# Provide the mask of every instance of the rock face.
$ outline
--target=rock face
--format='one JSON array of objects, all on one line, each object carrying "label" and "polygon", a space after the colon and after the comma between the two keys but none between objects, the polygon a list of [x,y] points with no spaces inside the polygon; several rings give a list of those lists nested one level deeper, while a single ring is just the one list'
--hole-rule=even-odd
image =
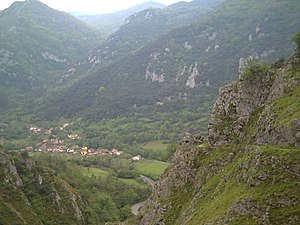
[{"label": "rock face", "polygon": [[209,143],[203,142],[203,136],[185,133],[180,144],[180,148],[175,154],[171,165],[156,183],[152,195],[142,208],[136,219],[135,224],[140,225],[172,225],[181,224],[185,225],[216,224],[300,224],[300,194],[299,190],[300,174],[300,153],[299,149],[300,127],[299,113],[300,108],[298,104],[300,89],[299,54],[297,50],[292,58],[281,69],[269,68],[255,63],[242,74],[240,80],[222,88],[218,99],[215,103],[209,126]]},{"label": "rock face", "polygon": [[[167,201],[172,195],[174,190],[181,190],[184,192],[188,191],[183,187],[188,183],[194,183],[196,178],[196,162],[194,161],[202,152],[197,150],[193,145],[195,138],[196,137],[190,134],[185,134],[182,140],[182,146],[185,146],[181,150],[177,151],[173,159],[172,164],[174,165],[172,168],[172,173],[166,173],[162,175],[158,183],[155,184],[154,188],[155,190],[150,198],[140,211],[148,212],[141,216],[138,224],[163,224],[164,217],[167,213],[173,206],[170,204],[162,204],[161,202]],[[189,146],[187,149],[186,146]]]},{"label": "rock face", "polygon": [[142,208],[137,217],[136,225],[165,225],[182,224],[187,225],[210,224],[244,224],[246,220],[251,224],[300,224],[300,196],[298,183],[300,179],[300,168],[298,162],[300,158],[299,149],[290,147],[286,149],[278,147],[249,145],[242,147],[233,146],[221,147],[213,147],[205,144],[194,144],[182,145],[181,149],[176,152],[172,164],[157,182],[150,198]]},{"label": "rock face", "polygon": [[84,204],[79,194],[74,191],[72,187],[55,175],[53,171],[49,171],[38,166],[27,158],[23,158],[23,156],[19,156],[15,153],[11,156],[0,149],[0,200],[0,224],[58,224],[64,221],[64,224],[86,224],[86,218]]},{"label": "rock face", "polygon": [[299,145],[299,118],[296,116],[292,122],[284,124],[280,124],[278,116],[279,113],[274,106],[277,100],[279,101],[286,96],[287,92],[293,87],[299,86],[299,77],[290,76],[290,71],[299,69],[299,51],[295,51],[294,55],[287,62],[284,67],[276,70],[272,68],[267,68],[262,65],[255,63],[243,72],[240,80],[235,82],[220,89],[219,97],[215,103],[209,124],[209,142],[213,145],[220,145],[234,143],[240,143],[246,141],[251,141],[259,144],[288,145]]}]

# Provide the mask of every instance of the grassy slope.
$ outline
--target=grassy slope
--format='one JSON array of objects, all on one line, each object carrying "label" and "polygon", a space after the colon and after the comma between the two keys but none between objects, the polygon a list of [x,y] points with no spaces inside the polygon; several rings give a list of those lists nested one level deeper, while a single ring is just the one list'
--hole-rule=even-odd
[{"label": "grassy slope", "polygon": [[289,78],[294,80],[297,85],[295,88],[288,90],[286,94],[277,100],[273,105],[272,109],[277,115],[276,123],[281,124],[281,125],[290,126],[294,119],[299,118],[300,118],[300,100],[299,102],[300,96],[300,87],[299,83],[300,77],[300,69],[293,69],[295,70],[288,71],[286,74]]},{"label": "grassy slope", "polygon": [[[195,197],[195,186],[188,184],[182,189],[174,194],[166,204],[172,203],[172,209],[165,218],[165,224],[180,224],[179,216],[191,205],[192,199],[196,200],[193,206],[194,210],[189,216],[188,224],[194,225],[210,223],[215,223],[225,218],[231,218],[232,220],[226,224],[258,224],[262,219],[262,215],[253,216],[251,213],[239,213],[229,212],[232,205],[243,200],[248,200],[264,214],[268,212],[271,224],[284,224],[292,214],[300,215],[300,206],[299,201],[300,197],[299,186],[299,180],[292,169],[287,168],[298,168],[298,163],[300,159],[300,154],[299,149],[293,148],[284,148],[277,146],[259,146],[256,151],[243,152],[233,146],[221,149],[214,149],[208,152],[208,154],[199,160],[198,179],[204,181],[204,184],[200,190],[202,197]],[[230,153],[234,153],[235,156],[231,163],[220,167],[217,171],[206,173],[204,168],[211,168],[210,165],[215,165]],[[276,197],[283,199],[298,199],[292,205],[276,204]],[[263,182],[260,177],[267,173],[267,179]],[[248,177],[243,177],[246,170]],[[247,164],[247,168],[242,167]],[[257,164],[252,162],[258,162]]]},{"label": "grassy slope", "polygon": [[169,163],[157,161],[143,161],[145,160],[141,161],[136,164],[136,168],[137,172],[147,176],[155,180],[159,178],[159,177],[165,170],[169,165]]}]

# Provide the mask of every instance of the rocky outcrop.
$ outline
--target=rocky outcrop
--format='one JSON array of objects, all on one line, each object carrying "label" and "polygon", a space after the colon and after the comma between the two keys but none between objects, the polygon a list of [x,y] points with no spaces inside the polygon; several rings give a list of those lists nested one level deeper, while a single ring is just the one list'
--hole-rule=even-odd
[{"label": "rocky outcrop", "polygon": [[[205,225],[222,224],[300,224],[300,201],[299,186],[300,178],[299,153],[300,133],[299,106],[294,104],[293,100],[299,96],[299,53],[296,51],[292,58],[280,69],[269,68],[260,64],[255,64],[246,69],[240,80],[226,86],[220,90],[220,95],[214,106],[209,126],[209,144],[205,143],[202,136],[185,133],[180,143],[181,147],[175,154],[171,165],[156,183],[152,195],[142,208],[136,219],[136,225],[172,225],[177,224],[190,225],[207,224]],[[291,113],[285,115],[283,109],[287,108],[291,109]],[[278,145],[289,145],[289,147],[279,147]]]},{"label": "rocky outcrop", "polygon": [[19,155],[16,153],[12,156],[4,152],[0,149],[0,207],[1,211],[0,224],[46,224],[44,223],[58,224],[64,221],[64,224],[86,224],[85,204],[78,193],[68,184],[57,176],[53,171],[39,166],[28,158],[29,157],[22,153]]},{"label": "rocky outcrop", "polygon": [[0,168],[2,168],[1,177],[0,176],[0,181],[15,188],[20,187],[24,184],[23,183],[17,171],[14,161],[12,161],[9,156],[3,153],[0,153]]},{"label": "rocky outcrop", "polygon": [[287,92],[290,88],[299,86],[299,80],[288,75],[291,69],[299,68],[299,52],[295,51],[293,55],[283,68],[275,70],[267,67],[258,63],[254,63],[247,68],[241,75],[240,80],[235,82],[220,89],[219,97],[214,105],[213,110],[209,124],[209,142],[213,145],[221,145],[233,143],[241,143],[247,141],[251,141],[260,144],[298,145],[300,140],[298,136],[300,136],[299,118],[294,118],[294,122],[287,124],[279,124],[277,119],[278,113],[273,107],[274,103],[279,99],[284,97]]},{"label": "rocky outcrop", "polygon": [[[196,135],[195,136],[186,133],[182,139],[182,143],[183,147],[175,153],[172,163],[174,165],[171,173],[166,173],[162,175],[159,181],[155,184],[154,188],[155,190],[150,198],[142,208],[141,211],[146,213],[139,214],[139,218],[140,220],[138,224],[164,224],[160,221],[162,221],[164,217],[173,206],[170,204],[164,204],[163,202],[168,200],[171,196],[175,190],[180,190],[188,183],[194,183],[196,178],[196,172],[197,164],[195,160],[200,155],[204,153],[200,151],[195,147],[193,147],[193,142],[202,142],[203,140],[202,136]],[[186,146],[190,146],[187,149]]]},{"label": "rocky outcrop", "polygon": [[145,203],[137,217],[136,225],[165,225],[182,224],[187,225],[210,224],[243,224],[246,220],[252,222],[249,224],[296,224],[300,222],[300,214],[297,210],[300,206],[300,196],[297,184],[300,180],[300,169],[298,162],[300,156],[296,148],[283,149],[275,146],[263,146],[249,145],[242,147],[235,146],[221,147],[212,147],[204,143],[200,145],[191,141],[193,135],[185,134],[182,140],[181,148],[176,152],[172,164],[162,176],[156,184],[149,200]]}]

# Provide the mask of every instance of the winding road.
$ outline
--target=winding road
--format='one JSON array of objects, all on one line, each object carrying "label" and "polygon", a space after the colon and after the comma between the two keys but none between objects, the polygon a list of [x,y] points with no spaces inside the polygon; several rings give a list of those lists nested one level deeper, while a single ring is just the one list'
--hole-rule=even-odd
[{"label": "winding road", "polygon": [[[140,208],[144,205],[146,201],[144,201],[139,203],[138,203],[132,206],[131,209],[132,212],[135,216],[138,215],[139,211]],[[153,189],[155,182],[155,181],[150,178],[143,175],[140,175],[140,176],[144,181],[145,182],[149,184]]]}]

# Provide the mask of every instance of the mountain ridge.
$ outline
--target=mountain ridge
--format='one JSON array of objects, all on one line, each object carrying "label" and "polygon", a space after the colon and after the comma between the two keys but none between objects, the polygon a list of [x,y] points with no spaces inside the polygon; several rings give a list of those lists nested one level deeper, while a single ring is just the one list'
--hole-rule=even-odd
[{"label": "mountain ridge", "polygon": [[1,187],[0,200],[1,212],[0,223],[3,224],[14,224],[18,223],[23,224],[38,224],[59,223],[63,221],[70,224],[84,224],[87,220],[87,216],[85,213],[85,204],[80,195],[68,184],[56,175],[55,172],[37,165],[26,156],[26,154],[20,155],[10,155],[3,150],[0,145],[0,163],[1,171],[0,175]]},{"label": "mountain ridge", "polygon": [[104,33],[110,34],[118,30],[125,22],[126,18],[127,18],[133,14],[147,9],[150,8],[163,8],[166,6],[162,4],[154,1],[148,1],[141,4],[132,7],[127,9],[112,13],[95,15],[75,15],[77,18],[92,26],[96,27]]},{"label": "mountain ridge", "polygon": [[[198,135],[185,134],[182,140],[180,149],[175,153],[172,163],[156,184],[153,193],[138,215],[135,224],[164,224],[168,225],[185,224],[189,225],[206,224],[298,224],[300,212],[299,178],[300,170],[298,163],[300,158],[299,149],[299,127],[294,127],[294,122],[299,123],[299,114],[291,114],[287,116],[289,123],[280,124],[278,130],[273,124],[278,124],[277,118],[281,116],[283,110],[287,108],[294,112],[293,106],[299,112],[299,107],[290,103],[288,99],[299,95],[299,83],[300,55],[298,49],[283,67],[275,69],[272,80],[268,82],[263,82],[259,79],[270,79],[267,67],[257,69],[257,65],[249,65],[247,76],[242,73],[241,79],[222,88],[213,110],[209,127],[209,143],[203,142],[203,138]],[[241,113],[250,117],[245,126],[240,123],[246,117],[241,117]],[[279,88],[277,79],[281,80],[284,79],[283,85],[287,88]],[[252,97],[247,103],[244,93]],[[253,90],[261,89],[259,93],[253,96]],[[249,86],[242,85],[248,83],[250,79],[253,83]],[[282,104],[280,108],[275,107],[278,102]],[[264,99],[269,99],[268,103],[264,105]],[[239,111],[239,118],[233,116]],[[252,138],[258,136],[254,134],[260,134],[258,139]],[[264,119],[271,115],[272,119]],[[229,90],[236,87],[236,91]],[[258,114],[257,108],[261,108]],[[224,135],[227,131],[230,135]],[[243,132],[242,136],[237,132]],[[251,138],[246,140],[244,136]],[[238,103],[235,107],[231,105]],[[256,109],[250,106],[255,105]]]},{"label": "mountain ridge", "polygon": [[[1,82],[1,88],[4,95],[8,102],[13,102],[17,105],[37,95],[41,95],[52,83],[56,78],[58,72],[66,69],[71,64],[80,60],[83,55],[87,54],[87,50],[92,47],[98,39],[95,31],[85,25],[84,23],[65,13],[54,10],[39,1],[26,1],[22,2],[16,2],[0,13],[0,25],[3,31],[0,36],[0,64],[2,68],[0,72]],[[5,109],[1,107],[1,111]]]},{"label": "mountain ridge", "polygon": [[[292,47],[287,41],[298,29],[298,19],[297,7],[300,7],[298,1],[280,1],[258,2],[253,0],[246,4],[238,0],[231,0],[223,3],[221,8],[214,9],[208,16],[198,23],[173,30],[152,42],[133,51],[129,55],[114,47],[113,43],[117,37],[122,40],[123,36],[117,36],[108,40],[103,46],[91,55],[86,65],[92,69],[81,79],[73,72],[62,75],[68,78],[63,82],[67,83],[72,82],[72,76],[78,80],[54,96],[42,101],[58,107],[52,108],[46,105],[38,110],[43,112],[45,107],[49,110],[44,118],[52,118],[56,116],[79,116],[95,121],[99,121],[110,118],[135,116],[140,113],[147,114],[155,113],[155,119],[162,118],[161,114],[171,111],[178,114],[185,110],[197,113],[199,121],[208,116],[205,104],[212,105],[219,87],[236,78],[238,69],[243,66],[244,59],[258,57],[266,61],[271,61],[290,54]],[[195,123],[177,125],[185,129],[200,130],[205,122],[196,127]],[[258,9],[260,10],[260,15],[252,16]],[[290,32],[280,32],[289,26]],[[68,105],[64,104],[65,98],[69,101]],[[148,11],[144,11],[141,15],[146,16]],[[276,25],[274,25],[274,21],[282,21]],[[77,105],[78,100],[83,103]],[[124,49],[129,50],[125,44]],[[158,123],[164,123],[162,119]],[[130,24],[122,28],[127,28]],[[189,121],[189,116],[185,119]],[[291,25],[282,25],[286,23]]]}]

